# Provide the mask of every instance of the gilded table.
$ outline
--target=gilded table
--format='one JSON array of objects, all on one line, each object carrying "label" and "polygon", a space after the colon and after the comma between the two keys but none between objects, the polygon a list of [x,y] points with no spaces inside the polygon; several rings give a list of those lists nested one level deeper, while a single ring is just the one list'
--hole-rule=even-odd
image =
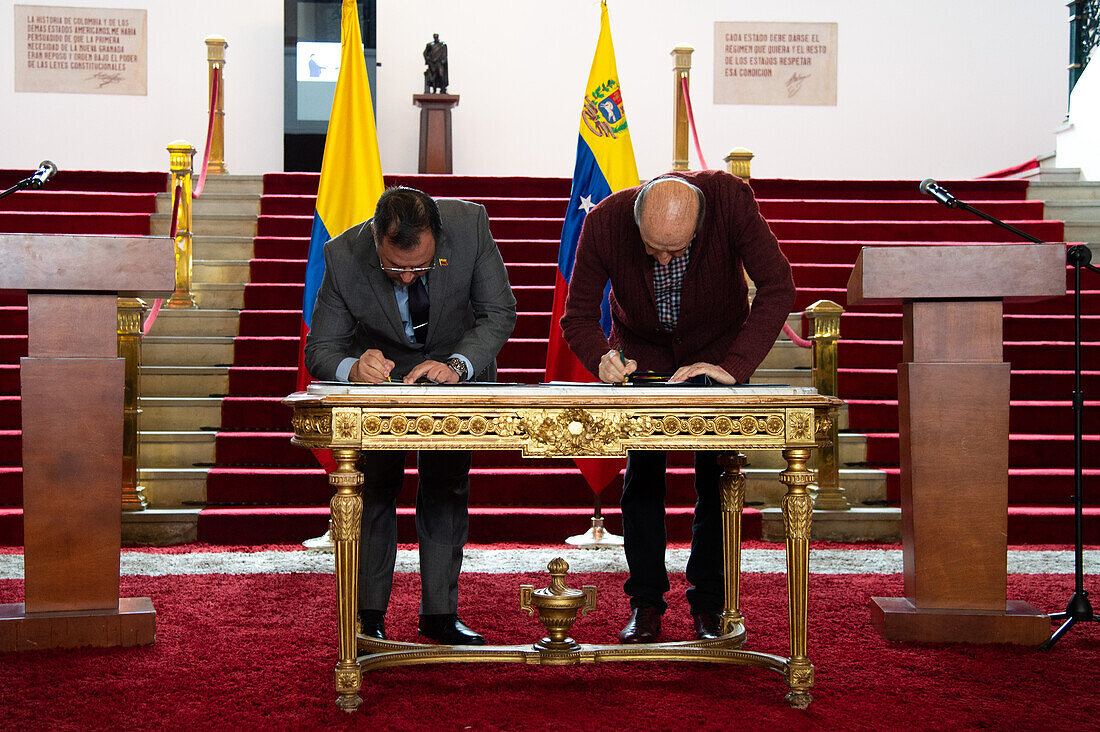
[{"label": "gilded table", "polygon": [[[838,400],[806,387],[564,384],[364,385],[318,383],[283,400],[293,408],[294,445],[332,450],[338,467],[328,477],[335,493],[330,504],[338,601],[339,657],[334,674],[338,706],[350,712],[359,707],[363,671],[392,666],[458,662],[502,662],[553,665],[614,661],[672,660],[737,664],[772,669],[787,679],[790,705],[803,708],[810,703],[814,669],[807,656],[808,548],[813,502],[807,488],[814,476],[807,465],[812,449],[825,443]],[[721,489],[725,583],[724,635],[716,640],[629,645],[582,645],[565,636],[578,610],[585,612],[595,605],[595,588],[569,589],[564,582],[565,561],[550,562],[551,582],[546,589],[521,588],[521,608],[539,614],[549,636],[528,645],[467,647],[379,641],[356,635],[362,476],[355,466],[360,451],[388,449],[520,450],[525,457],[624,456],[627,450],[719,450],[722,468]],[[739,606],[741,516],[745,492],[742,449],[780,449],[787,465],[778,478],[787,488],[782,506],[786,535],[789,636],[789,657],[742,649],[746,627]]]}]

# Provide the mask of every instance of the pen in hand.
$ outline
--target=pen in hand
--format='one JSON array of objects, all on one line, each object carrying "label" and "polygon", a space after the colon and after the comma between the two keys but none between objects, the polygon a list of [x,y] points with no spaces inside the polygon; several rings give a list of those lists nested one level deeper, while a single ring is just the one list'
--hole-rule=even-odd
[{"label": "pen in hand", "polygon": [[[617,350],[622,364],[624,367],[628,364],[624,354],[623,350],[620,346]],[[628,383],[629,379],[629,375],[625,375],[622,382],[624,385]]]}]

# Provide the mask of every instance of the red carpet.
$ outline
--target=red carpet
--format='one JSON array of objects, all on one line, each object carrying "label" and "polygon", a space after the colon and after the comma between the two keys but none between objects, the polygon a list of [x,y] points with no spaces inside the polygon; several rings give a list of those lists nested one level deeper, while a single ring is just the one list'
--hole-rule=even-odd
[{"label": "red carpet", "polygon": [[[123,595],[151,597],[158,613],[157,644],[136,649],[55,651],[4,654],[0,666],[0,724],[7,729],[292,729],[349,728],[407,730],[430,729],[845,729],[1092,729],[1100,712],[1097,625],[1078,625],[1049,653],[1008,646],[907,645],[884,642],[869,625],[868,598],[900,594],[900,576],[811,575],[809,656],[817,668],[813,702],[807,711],[792,710],[783,702],[784,684],[778,674],[750,668],[685,664],[607,664],[560,668],[483,665],[431,666],[385,670],[365,676],[362,708],[348,716],[333,705],[332,676],[335,630],[334,583],[330,575],[284,575],[123,577]],[[546,574],[463,576],[462,616],[492,643],[515,643],[539,638],[539,626],[518,609],[518,584],[546,585]],[[787,653],[784,577],[753,574],[743,578],[743,609],[748,621],[748,649]],[[570,586],[598,585],[598,609],[573,627],[578,642],[612,643],[627,614],[619,575],[590,574],[571,577]],[[1012,575],[1009,595],[1044,608],[1061,606],[1072,590],[1071,576]],[[416,575],[399,574],[386,624],[392,638],[414,640],[418,590]],[[689,627],[679,582],[665,624],[666,638],[688,637]],[[18,601],[21,589],[17,580],[0,581],[0,602]]]}]

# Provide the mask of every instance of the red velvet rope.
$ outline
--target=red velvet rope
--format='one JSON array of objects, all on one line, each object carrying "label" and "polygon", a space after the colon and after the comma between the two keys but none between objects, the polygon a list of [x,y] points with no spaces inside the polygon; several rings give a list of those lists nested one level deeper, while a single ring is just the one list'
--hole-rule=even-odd
[{"label": "red velvet rope", "polygon": [[[173,241],[173,247],[178,228],[178,214],[182,193],[182,182],[178,182],[173,191],[172,198],[173,202],[170,220],[170,229],[169,236]],[[162,303],[162,298],[157,298],[143,324],[142,329],[142,337],[146,336],[149,332],[159,313]]]},{"label": "red velvet rope", "polygon": [[[687,77],[681,75],[681,86],[688,118],[698,158],[703,169],[709,169],[702,152],[692,108],[688,86]],[[812,341],[803,338],[794,332],[787,323],[784,323],[782,330],[797,347],[808,348],[812,346]]]},{"label": "red velvet rope", "polygon": [[220,86],[220,68],[215,67],[213,71],[213,78],[211,86],[211,95],[209,107],[209,115],[206,142],[198,184],[194,189],[192,195],[193,198],[198,198],[201,194],[204,188],[207,172],[209,162],[213,127],[215,119],[215,108]]},{"label": "red velvet rope", "polygon": [[[206,141],[198,184],[193,189],[191,198],[198,198],[204,189],[209,162],[215,113],[215,107],[220,85],[220,68],[215,67],[212,80]],[[178,230],[178,215],[182,193],[182,183],[178,183],[173,192],[173,202],[169,237],[175,240]],[[163,301],[159,298],[154,301],[153,306],[143,325],[142,332],[143,337],[148,334],[159,313]]]},{"label": "red velvet rope", "polygon": [[696,150],[702,169],[707,170],[709,169],[702,152],[694,117],[689,93],[687,77],[684,75],[681,76],[681,84],[689,125],[691,129]]}]

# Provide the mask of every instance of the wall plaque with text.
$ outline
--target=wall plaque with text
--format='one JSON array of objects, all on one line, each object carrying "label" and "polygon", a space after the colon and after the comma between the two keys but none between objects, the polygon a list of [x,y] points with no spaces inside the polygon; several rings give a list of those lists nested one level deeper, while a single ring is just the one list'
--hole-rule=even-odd
[{"label": "wall plaque with text", "polygon": [[147,95],[147,11],[143,9],[118,9],[23,5],[14,5],[15,92],[85,93]]},{"label": "wall plaque with text", "polygon": [[714,104],[837,105],[837,23],[730,22],[715,22],[715,41]]}]

